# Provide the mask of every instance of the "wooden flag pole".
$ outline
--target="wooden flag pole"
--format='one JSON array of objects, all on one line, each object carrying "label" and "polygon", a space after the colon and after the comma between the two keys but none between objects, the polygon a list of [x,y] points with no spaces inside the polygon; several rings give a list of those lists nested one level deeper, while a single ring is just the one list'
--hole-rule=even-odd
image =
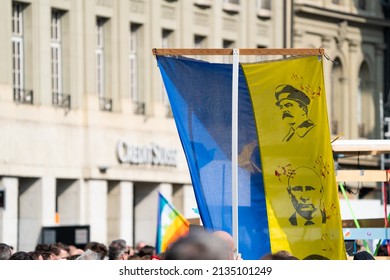
[{"label": "wooden flag pole", "polygon": [[[251,49],[244,48],[239,50],[240,55],[300,55],[304,56],[313,55],[325,55],[325,52],[323,48],[315,48],[289,49],[288,48],[282,49],[271,49],[267,48]],[[233,49],[175,49],[171,48],[165,49],[161,49],[153,48],[152,51],[153,55],[157,56],[158,55],[233,55]]]}]

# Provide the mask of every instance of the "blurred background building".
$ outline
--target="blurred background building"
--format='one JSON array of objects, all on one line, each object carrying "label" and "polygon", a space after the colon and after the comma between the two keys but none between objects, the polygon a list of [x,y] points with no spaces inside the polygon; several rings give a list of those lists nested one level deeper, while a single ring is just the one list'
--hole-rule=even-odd
[{"label": "blurred background building", "polygon": [[[161,192],[189,219],[199,218],[186,163],[152,49],[159,48],[325,48],[328,59],[324,62],[329,120],[333,138],[341,134],[343,139],[383,139],[385,109],[390,112],[389,97],[389,1],[382,0],[229,0],[0,0],[0,15],[3,20],[0,26],[0,196],[4,203],[0,210],[0,242],[6,242],[21,250],[32,250],[42,238],[42,227],[85,225],[90,226],[90,240],[106,243],[113,239],[124,238],[131,244],[143,240],[150,244],[155,242],[157,219],[157,191]],[[379,157],[370,156],[356,159],[338,159],[338,164],[347,168],[358,164],[367,168],[380,168],[383,164]],[[374,206],[364,210],[367,215],[380,215],[382,206],[375,186],[370,186]],[[210,61],[229,62],[231,57],[196,57]],[[241,61],[258,61],[278,57],[241,57]]]}]

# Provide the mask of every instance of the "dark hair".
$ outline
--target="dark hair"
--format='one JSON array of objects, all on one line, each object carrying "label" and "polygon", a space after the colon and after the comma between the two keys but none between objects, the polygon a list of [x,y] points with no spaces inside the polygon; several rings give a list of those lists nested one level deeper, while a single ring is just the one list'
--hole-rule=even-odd
[{"label": "dark hair", "polygon": [[128,250],[127,245],[125,240],[121,239],[116,239],[118,240],[113,240],[109,246],[108,251],[108,255],[110,260],[114,260],[119,259],[122,254]]},{"label": "dark hair", "polygon": [[261,260],[298,260],[298,258],[292,255],[292,254],[287,251],[283,250],[282,250],[273,254],[271,253],[267,254],[262,257],[261,256]]},{"label": "dark hair", "polygon": [[61,250],[65,250],[68,254],[70,251],[70,249],[68,245],[61,242],[56,243],[56,244]]},{"label": "dark hair", "polygon": [[200,232],[198,233],[190,234],[177,240],[166,252],[165,260],[228,260],[229,258],[230,251],[226,243],[222,239],[207,232],[202,233]]},{"label": "dark hair", "polygon": [[77,254],[75,255],[69,256],[65,259],[70,260],[76,260],[80,255],[81,257],[81,254]]},{"label": "dark hair", "polygon": [[15,253],[8,259],[11,260],[34,260],[32,256],[28,253],[23,251],[19,251]]},{"label": "dark hair", "polygon": [[85,251],[89,249],[99,254],[100,255],[100,259],[103,260],[107,255],[108,251],[107,247],[103,243],[95,242],[90,242],[85,246],[84,251]]},{"label": "dark hair", "polygon": [[154,255],[155,252],[155,248],[153,246],[147,245],[143,247],[142,247],[138,253],[139,256],[141,257],[149,255],[150,256]]},{"label": "dark hair", "polygon": [[40,252],[36,251],[32,251],[27,253],[35,260],[39,260],[40,255],[41,256],[43,260],[42,254]]},{"label": "dark hair", "polygon": [[354,256],[353,260],[375,260],[375,259],[369,252],[365,251],[359,251],[361,252],[357,252]]},{"label": "dark hair", "polygon": [[50,250],[50,246],[49,244],[45,244],[39,243],[41,244],[37,244],[35,248],[35,251],[49,252]]}]

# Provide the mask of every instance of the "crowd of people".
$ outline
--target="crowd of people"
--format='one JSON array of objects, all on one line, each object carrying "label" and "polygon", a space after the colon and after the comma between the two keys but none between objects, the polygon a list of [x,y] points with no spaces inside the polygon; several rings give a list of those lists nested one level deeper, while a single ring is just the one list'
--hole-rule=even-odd
[{"label": "crowd of people", "polygon": [[[27,252],[23,251],[15,251],[13,247],[5,243],[0,243],[0,260],[242,260],[240,254],[236,252],[233,238],[229,233],[222,231],[218,231],[211,233],[205,231],[186,235],[170,245],[165,252],[157,254],[155,247],[139,241],[135,247],[131,246],[123,239],[119,239],[113,240],[107,247],[105,244],[97,242],[90,242],[83,248],[78,248],[72,245],[64,244],[60,242],[51,244],[38,244],[34,251]],[[269,253],[259,258],[262,260],[298,260],[298,258],[286,251],[280,251],[275,253]],[[354,260],[367,260],[376,259],[369,253],[364,251],[355,255]]]}]

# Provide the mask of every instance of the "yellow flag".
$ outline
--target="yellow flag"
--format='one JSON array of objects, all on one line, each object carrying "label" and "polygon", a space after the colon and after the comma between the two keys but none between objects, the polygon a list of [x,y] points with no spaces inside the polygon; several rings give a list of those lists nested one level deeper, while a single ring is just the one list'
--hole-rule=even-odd
[{"label": "yellow flag", "polygon": [[323,63],[322,56],[307,57],[252,64],[242,64],[252,100],[261,154],[270,238],[272,253],[281,250],[288,250],[300,259],[346,259],[346,252],[343,238],[337,187],[334,171],[334,165],[331,146],[323,74]]}]

